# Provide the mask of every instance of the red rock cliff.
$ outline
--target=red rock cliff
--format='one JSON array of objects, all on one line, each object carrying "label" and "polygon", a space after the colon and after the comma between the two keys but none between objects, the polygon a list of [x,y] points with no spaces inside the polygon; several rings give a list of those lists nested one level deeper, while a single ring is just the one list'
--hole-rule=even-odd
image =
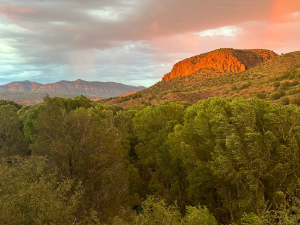
[{"label": "red rock cliff", "polygon": [[163,79],[167,81],[174,78],[181,76],[186,76],[191,74],[201,69],[206,68],[213,68],[224,73],[233,73],[243,71],[250,68],[255,66],[255,65],[271,58],[278,55],[272,51],[259,49],[247,50],[224,49],[220,49],[214,51],[189,58],[179,62],[174,65],[172,71],[164,76]]}]

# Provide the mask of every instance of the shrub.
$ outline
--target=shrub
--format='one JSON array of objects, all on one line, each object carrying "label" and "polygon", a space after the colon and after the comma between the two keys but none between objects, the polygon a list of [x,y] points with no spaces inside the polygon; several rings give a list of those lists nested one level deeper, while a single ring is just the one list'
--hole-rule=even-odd
[{"label": "shrub", "polygon": [[272,86],[275,88],[279,87],[280,86],[280,82],[279,81],[275,81]]},{"label": "shrub", "polygon": [[290,80],[294,79],[295,78],[295,74],[290,74],[288,78]]},{"label": "shrub", "polygon": [[281,96],[278,92],[276,92],[274,93],[270,96],[271,101],[272,100],[276,100],[281,98]]},{"label": "shrub", "polygon": [[180,225],[181,216],[177,206],[175,205],[167,205],[165,201],[163,200],[156,199],[152,197],[148,197],[148,199],[144,202],[142,206],[143,208],[142,212],[136,217],[136,221],[135,221],[137,225],[150,224],[148,225],[155,224],[168,224]]},{"label": "shrub", "polygon": [[237,90],[237,89],[236,85],[232,85],[234,86],[231,86],[231,91],[233,91]]},{"label": "shrub", "polygon": [[164,200],[156,199],[152,197],[148,197],[146,201],[142,205],[142,211],[135,219],[135,225],[152,225],[156,224],[169,225],[191,225],[195,224],[200,225],[216,225],[218,224],[215,218],[209,211],[206,207],[202,207],[200,206],[196,207],[188,206],[186,209],[187,213],[182,219],[179,209],[177,205],[167,205]]},{"label": "shrub", "polygon": [[283,97],[285,98],[281,98],[281,104],[284,105],[289,105],[290,101],[291,100],[287,97]]},{"label": "shrub", "polygon": [[300,70],[298,70],[295,76],[295,79],[299,79],[300,77]]},{"label": "shrub", "polygon": [[128,96],[124,96],[126,97],[121,97],[118,102],[121,103],[127,101],[129,101],[131,98]]},{"label": "shrub", "polygon": [[271,101],[272,100],[276,100],[279,99],[286,94],[285,93],[284,91],[279,91],[274,93],[270,96]]},{"label": "shrub", "polygon": [[238,90],[242,90],[247,88],[251,86],[251,82],[246,82],[248,83],[244,83]]},{"label": "shrub", "polygon": [[149,96],[148,99],[150,101],[154,99],[155,97],[155,95],[153,94]]},{"label": "shrub", "polygon": [[296,89],[292,89],[294,90],[290,90],[288,93],[288,95],[294,95],[299,93],[300,91],[300,90]]},{"label": "shrub", "polygon": [[278,92],[281,96],[281,97],[286,95],[285,91],[282,90],[278,90]]},{"label": "shrub", "polygon": [[264,93],[258,93],[257,92],[256,97],[260,99],[265,99],[266,98],[266,94]]},{"label": "shrub", "polygon": [[279,88],[281,90],[287,90],[291,85],[292,84],[288,81],[285,81],[283,84],[282,82]]},{"label": "shrub", "polygon": [[263,225],[263,221],[256,215],[254,213],[246,214],[244,213],[242,218],[241,221],[241,225]]},{"label": "shrub", "polygon": [[132,99],[134,99],[142,97],[142,94],[138,93],[132,95]]},{"label": "shrub", "polygon": [[150,106],[153,105],[149,102],[142,101],[141,104],[146,106]]},{"label": "shrub", "polygon": [[182,225],[191,225],[195,224],[200,225],[216,225],[218,224],[216,220],[213,215],[209,212],[209,210],[205,207],[202,208],[201,206],[196,207],[188,206],[187,209],[187,214],[184,218],[184,222],[186,222],[187,223],[182,223]]},{"label": "shrub", "polygon": [[299,84],[299,82],[295,80],[289,85],[291,86],[295,86]]},{"label": "shrub", "polygon": [[272,79],[272,80],[277,81],[281,81],[286,79],[291,75],[288,73],[284,73],[283,75],[277,76],[273,78]]},{"label": "shrub", "polygon": [[296,96],[292,98],[290,102],[290,104],[292,104],[300,106],[300,97],[298,96]]}]

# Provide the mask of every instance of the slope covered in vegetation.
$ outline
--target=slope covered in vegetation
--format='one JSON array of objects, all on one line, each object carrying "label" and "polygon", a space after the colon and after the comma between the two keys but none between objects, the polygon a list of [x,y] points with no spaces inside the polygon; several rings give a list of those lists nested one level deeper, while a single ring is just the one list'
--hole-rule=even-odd
[{"label": "slope covered in vegetation", "polygon": [[[107,99],[102,101],[103,103],[127,107],[136,104],[157,104],[166,101],[186,101],[191,103],[195,103],[200,100],[215,96],[223,97],[230,96],[238,97],[243,96],[247,98],[255,96],[280,103],[280,98],[285,97],[283,101],[287,102],[295,98],[298,99],[297,93],[299,93],[300,88],[299,84],[300,74],[300,52],[293,52],[284,55],[276,56],[249,69],[238,73],[225,73],[210,67],[201,69],[189,75],[181,76],[168,80],[164,79],[151,87],[142,91],[136,93],[130,96]],[[295,102],[298,100],[292,100]]]}]

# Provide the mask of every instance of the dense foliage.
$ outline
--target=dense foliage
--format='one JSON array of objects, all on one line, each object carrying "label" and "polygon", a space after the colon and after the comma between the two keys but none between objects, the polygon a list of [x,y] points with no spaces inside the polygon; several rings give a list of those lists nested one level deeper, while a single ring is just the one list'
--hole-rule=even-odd
[{"label": "dense foliage", "polygon": [[154,106],[136,105],[127,109],[95,103],[82,96],[71,99],[46,96],[42,104],[21,107],[5,101],[0,107],[0,220],[5,224],[82,224],[145,225],[164,224],[197,225],[238,224],[243,225],[266,224],[296,224],[300,222],[300,198],[299,194],[300,182],[300,109],[294,104],[277,104],[256,98],[249,99],[237,98],[211,98],[190,106],[185,103],[167,102]]}]

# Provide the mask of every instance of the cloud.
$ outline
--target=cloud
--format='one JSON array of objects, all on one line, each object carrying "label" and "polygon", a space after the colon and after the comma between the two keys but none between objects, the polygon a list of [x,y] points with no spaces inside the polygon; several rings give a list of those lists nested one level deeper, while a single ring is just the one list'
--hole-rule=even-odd
[{"label": "cloud", "polygon": [[0,65],[3,69],[0,74],[0,83],[24,78],[37,80],[45,82],[53,82],[63,79],[68,80],[79,79],[122,82],[133,85],[151,85],[169,71],[175,62],[191,56],[223,47],[244,48],[270,48],[278,53],[299,50],[299,39],[300,7],[299,0],[226,0],[189,0],[185,1],[175,0],[147,0],[143,1],[135,0],[90,0],[86,1],[78,0],[56,0],[48,1],[28,0],[24,1],[14,0],[2,0],[0,4]]}]

